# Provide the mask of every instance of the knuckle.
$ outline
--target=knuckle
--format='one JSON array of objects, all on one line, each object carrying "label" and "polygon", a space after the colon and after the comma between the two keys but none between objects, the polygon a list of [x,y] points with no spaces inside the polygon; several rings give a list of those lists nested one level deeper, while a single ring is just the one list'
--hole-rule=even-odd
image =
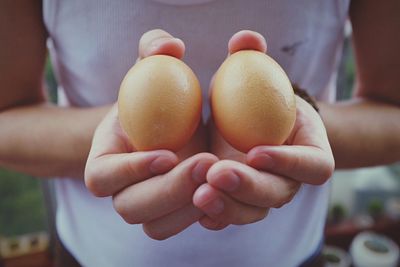
[{"label": "knuckle", "polygon": [[142,223],[140,217],[136,215],[135,214],[128,203],[128,200],[124,198],[121,194],[113,198],[113,204],[114,208],[119,215],[123,218],[126,223],[131,224],[137,224]]},{"label": "knuckle", "polygon": [[169,206],[177,208],[177,207],[181,206],[185,203],[190,203],[192,196],[194,192],[194,189],[188,188],[183,181],[185,179],[173,179],[176,178],[188,178],[186,177],[173,177],[168,175],[163,179],[159,179],[163,184],[159,193],[159,194],[163,196],[163,202]]},{"label": "knuckle", "polygon": [[243,214],[237,217],[236,218],[234,221],[235,223],[233,224],[241,225],[253,223],[260,221],[264,219],[265,219],[268,214],[269,210],[269,208],[257,208],[255,209],[251,209],[247,211]]},{"label": "knuckle", "polygon": [[335,162],[333,156],[331,156],[327,161],[325,168],[324,175],[325,181],[329,179],[333,174],[335,169]]},{"label": "knuckle", "polygon": [[277,196],[279,192],[274,183],[268,183],[267,185],[258,187],[254,189],[255,191],[255,197],[252,202],[254,202],[251,204],[253,204],[260,207],[267,208],[272,207],[276,201]]},{"label": "knuckle", "polygon": [[299,190],[301,186],[301,183],[297,181],[293,180],[290,180],[288,186],[288,197],[289,201],[293,199],[293,198]]},{"label": "knuckle", "polygon": [[218,161],[211,167],[214,171],[221,170],[232,167],[232,160],[222,159]]},{"label": "knuckle", "polygon": [[202,226],[209,230],[216,231],[222,230],[222,229],[226,228],[229,224],[221,222],[215,221],[211,221],[213,222],[210,222],[206,224],[202,224]]},{"label": "knuckle", "polygon": [[223,225],[228,225],[238,219],[234,218],[237,216],[240,218],[244,217],[237,214],[232,214],[232,212],[230,211],[226,211],[226,209],[220,213],[216,214],[212,213],[206,213],[210,218],[211,219],[208,223],[206,228],[211,229],[217,229]]},{"label": "knuckle", "polygon": [[157,227],[153,227],[152,224],[148,224],[144,223],[142,227],[143,227],[143,231],[144,231],[146,235],[155,240],[161,241],[166,239],[170,237],[170,235],[161,231],[159,231]]},{"label": "knuckle", "polygon": [[291,159],[287,161],[287,166],[285,166],[287,170],[291,173],[295,172],[298,169],[302,166],[302,159],[300,155],[296,154],[294,154]]},{"label": "knuckle", "polygon": [[85,169],[84,179],[85,183],[86,186],[91,193],[97,197],[104,197],[109,195],[108,191],[106,186],[104,186],[104,182],[102,178],[100,170],[93,164],[88,164]]},{"label": "knuckle", "polygon": [[298,191],[301,185],[301,183],[294,180],[287,179],[286,187],[284,191],[279,189],[273,186],[274,190],[273,197],[274,198],[273,205],[271,205],[271,207],[276,208],[280,208],[291,201],[294,197]]},{"label": "knuckle", "polygon": [[266,218],[269,212],[269,208],[262,208],[264,209],[260,209],[255,218],[255,219],[254,223],[255,222],[262,220]]},{"label": "knuckle", "polygon": [[134,161],[127,160],[127,164],[124,165],[125,168],[124,173],[126,173],[131,177],[135,179],[135,180],[141,177],[141,173],[144,171],[140,169],[142,169],[138,163]]},{"label": "knuckle", "polygon": [[265,207],[268,207],[273,206],[273,201],[275,193],[273,191],[272,193],[268,190],[264,190],[260,193],[260,197],[259,199],[260,203],[259,204],[258,202],[259,206]]},{"label": "knuckle", "polygon": [[269,208],[258,208],[250,218],[244,222],[241,223],[243,224],[254,223],[262,220],[266,218],[269,212]]},{"label": "knuckle", "polygon": [[281,200],[279,201],[278,201],[271,207],[278,209],[284,206],[287,202],[288,201]]},{"label": "knuckle", "polygon": [[166,186],[165,189],[165,195],[166,197],[165,202],[168,203],[173,206],[179,206],[183,203],[190,202],[191,193],[190,195],[188,194],[195,190],[186,191],[182,190],[178,185],[172,184],[170,186]]},{"label": "knuckle", "polygon": [[321,170],[318,179],[316,179],[315,185],[321,185],[328,181],[332,176],[334,172],[335,168],[335,163],[333,157],[334,156],[327,158],[321,165]]},{"label": "knuckle", "polygon": [[274,207],[275,208],[280,208],[282,207],[288,203],[292,200],[295,194],[295,192],[289,192],[288,194],[277,201]]},{"label": "knuckle", "polygon": [[288,200],[284,199],[286,200],[281,200],[281,201],[276,203],[276,204],[272,207],[277,209],[281,208],[289,202],[291,201],[289,200]]}]

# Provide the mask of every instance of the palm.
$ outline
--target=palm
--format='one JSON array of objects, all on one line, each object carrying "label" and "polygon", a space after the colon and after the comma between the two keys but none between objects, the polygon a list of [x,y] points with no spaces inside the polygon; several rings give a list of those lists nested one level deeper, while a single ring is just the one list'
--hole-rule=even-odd
[{"label": "palm", "polygon": [[320,127],[316,127],[315,120],[320,120],[318,113],[306,102],[301,98],[296,96],[296,103],[297,107],[296,114],[296,119],[294,127],[285,144],[289,145],[293,145],[314,146],[319,144],[315,144],[316,140],[319,140],[318,135],[325,134],[325,129]]},{"label": "palm", "polygon": [[209,123],[208,128],[210,139],[210,152],[217,156],[220,159],[228,159],[240,162],[245,162],[246,160],[246,154],[243,153],[239,151],[234,148],[227,142],[224,139],[218,131],[218,130],[212,120]]},{"label": "palm", "polygon": [[[318,140],[318,135],[322,134],[323,129],[314,125],[314,121],[318,115],[310,105],[300,98],[296,96],[297,103],[296,120],[293,129],[284,145],[293,146],[316,146],[315,140]],[[246,162],[246,154],[239,151],[234,148],[228,143],[226,142],[220,134],[212,121],[211,120],[208,127],[210,138],[210,151],[221,159],[229,159],[241,162]]]},{"label": "palm", "polygon": [[[134,147],[131,144],[126,134],[121,127],[118,119],[118,115],[117,106],[115,105],[107,116],[108,117],[104,126],[102,130],[107,132],[107,138],[107,142],[103,142],[104,146],[101,148],[106,151],[110,154],[126,153],[130,153],[135,151]],[[206,133],[203,125],[200,123],[198,128],[188,143],[181,150],[176,153],[180,161],[181,161],[195,154],[206,151]]]}]

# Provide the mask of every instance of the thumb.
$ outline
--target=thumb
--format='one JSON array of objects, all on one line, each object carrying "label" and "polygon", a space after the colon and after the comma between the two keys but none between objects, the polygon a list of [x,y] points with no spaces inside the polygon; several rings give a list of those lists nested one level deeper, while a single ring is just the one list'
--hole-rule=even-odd
[{"label": "thumb", "polygon": [[147,32],[143,34],[139,42],[139,50],[138,52],[139,56],[138,60],[142,59],[149,56],[156,55],[169,55],[180,59],[184,56],[185,46],[182,40],[175,38],[167,32],[160,29],[156,29]]},{"label": "thumb", "polygon": [[265,39],[260,33],[253,31],[247,30],[243,30],[234,34],[231,38],[228,43],[228,50],[229,54],[232,54],[241,50],[254,50],[266,53],[267,49],[267,44]]},{"label": "thumb", "polygon": [[[253,50],[265,53],[267,52],[267,43],[264,37],[259,33],[254,31],[248,30],[243,30],[234,34],[230,39],[228,43],[228,56],[242,50]],[[215,74],[214,74],[211,80],[209,87],[209,97],[211,97],[212,90],[214,82]]]},{"label": "thumb", "polygon": [[258,146],[249,151],[247,155],[247,164],[256,169],[281,175],[309,184],[320,185],[326,182],[331,177],[334,170],[334,160],[331,152],[318,147],[313,146],[291,145],[291,146],[284,145],[280,146]]}]

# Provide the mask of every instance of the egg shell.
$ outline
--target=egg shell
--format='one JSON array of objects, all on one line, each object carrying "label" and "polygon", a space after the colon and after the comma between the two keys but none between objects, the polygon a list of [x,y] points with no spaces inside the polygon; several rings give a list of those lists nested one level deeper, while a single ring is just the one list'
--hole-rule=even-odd
[{"label": "egg shell", "polygon": [[194,73],[185,63],[178,59],[170,56],[162,55],[155,55],[139,61],[129,70],[121,84],[118,99],[118,110],[120,123],[134,148],[139,151],[145,151],[161,149],[167,149],[175,152],[180,150],[190,139],[197,127],[201,117],[202,103],[201,88],[198,80]]},{"label": "egg shell", "polygon": [[279,64],[266,54],[257,51],[245,50],[234,53],[226,59],[217,71],[212,87],[211,98],[211,104],[213,116],[216,126],[224,139],[236,149],[246,153],[255,146],[264,145],[281,145],[287,140],[294,126],[296,115],[296,106],[294,93],[290,82],[286,74]]}]

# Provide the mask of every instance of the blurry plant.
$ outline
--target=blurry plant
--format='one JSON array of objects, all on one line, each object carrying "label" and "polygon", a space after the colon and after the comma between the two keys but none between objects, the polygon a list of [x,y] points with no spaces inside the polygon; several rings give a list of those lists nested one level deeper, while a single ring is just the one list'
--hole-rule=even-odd
[{"label": "blurry plant", "polygon": [[46,229],[46,222],[45,211],[42,198],[39,181],[29,176],[2,169],[0,169],[0,235],[6,236],[10,236],[39,231]]},{"label": "blurry plant", "polygon": [[384,205],[382,200],[378,198],[374,198],[370,200],[368,204],[368,212],[371,217],[375,220],[379,219],[383,215],[384,211]]},{"label": "blurry plant", "polygon": [[57,102],[57,83],[52,66],[50,58],[48,57],[46,61],[45,72],[45,79],[47,87],[47,91],[49,99],[50,102],[55,103]]},{"label": "blurry plant", "polygon": [[353,91],[354,84],[355,78],[355,66],[354,57],[352,49],[351,40],[350,38],[346,38],[344,42],[343,50],[342,51],[342,55],[339,67],[337,81],[337,100],[343,100],[351,98]]},{"label": "blurry plant", "polygon": [[340,223],[344,219],[346,215],[346,211],[345,207],[341,204],[340,203],[336,203],[334,204],[333,204],[330,210],[329,219],[330,222],[334,224]]},{"label": "blurry plant", "polygon": [[326,253],[328,254],[323,254],[323,256],[325,260],[329,265],[329,263],[333,264],[337,264],[341,262],[340,258],[336,254],[330,253]]}]

